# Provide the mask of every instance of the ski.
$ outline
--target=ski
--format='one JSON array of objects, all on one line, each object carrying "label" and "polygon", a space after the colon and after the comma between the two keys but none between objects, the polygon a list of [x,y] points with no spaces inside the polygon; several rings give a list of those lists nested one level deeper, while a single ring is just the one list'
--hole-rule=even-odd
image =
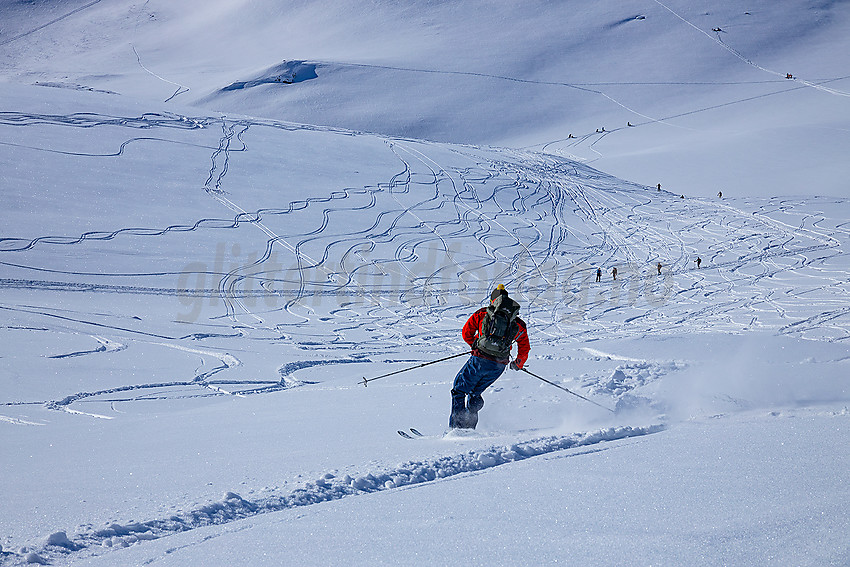
[{"label": "ski", "polygon": [[397,433],[402,437],[408,439],[413,439],[417,437],[426,437],[416,429],[410,427],[410,431],[413,435],[402,430],[398,430]]}]

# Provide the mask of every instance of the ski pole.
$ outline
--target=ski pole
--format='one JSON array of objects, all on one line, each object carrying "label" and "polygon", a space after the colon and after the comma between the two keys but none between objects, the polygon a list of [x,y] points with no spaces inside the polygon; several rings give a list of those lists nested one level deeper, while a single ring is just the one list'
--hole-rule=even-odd
[{"label": "ski pole", "polygon": [[575,396],[613,413],[615,413],[615,411],[594,401],[589,399],[566,388],[556,383],[546,379],[533,373],[525,368],[521,368],[521,370],[534,377],[542,381],[552,385],[569,393]]},{"label": "ski pole", "polygon": [[364,387],[368,386],[368,382],[404,372],[437,363],[462,356],[471,354],[471,350],[435,360],[399,370],[385,374],[372,378],[363,378],[362,383]]}]

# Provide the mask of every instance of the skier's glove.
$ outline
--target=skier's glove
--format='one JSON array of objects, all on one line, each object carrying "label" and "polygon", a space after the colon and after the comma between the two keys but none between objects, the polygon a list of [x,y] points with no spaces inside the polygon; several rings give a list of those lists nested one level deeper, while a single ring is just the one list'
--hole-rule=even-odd
[{"label": "skier's glove", "polygon": [[517,371],[522,369],[522,363],[517,360],[515,360],[510,363],[510,368],[513,370]]}]

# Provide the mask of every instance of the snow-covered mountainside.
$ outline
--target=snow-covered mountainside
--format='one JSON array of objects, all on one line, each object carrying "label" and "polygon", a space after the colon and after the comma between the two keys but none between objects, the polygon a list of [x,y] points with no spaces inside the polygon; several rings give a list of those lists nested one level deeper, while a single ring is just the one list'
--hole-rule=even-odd
[{"label": "snow-covered mountainside", "polygon": [[648,0],[464,2],[426,2],[408,6],[384,0],[365,3],[347,0],[304,2],[297,0],[143,2],[60,1],[4,3],[0,33],[0,79],[23,84],[107,92],[154,101],[201,106],[209,111],[242,114],[429,140],[532,148],[592,162],[600,170],[647,185],[661,184],[675,192],[708,197],[721,190],[730,195],[844,195],[848,171],[844,157],[848,133],[850,22],[846,1],[798,0],[759,1],[744,6],[736,0],[701,2]]},{"label": "snow-covered mountainside", "polygon": [[[846,564],[848,401],[850,318],[850,200],[844,195],[848,128],[846,2],[695,3],[628,2],[368,4],[337,1],[317,3],[34,2],[0,5],[0,194],[4,203],[0,241],[0,487],[0,564],[120,565],[271,565],[492,564]],[[521,305],[532,343],[529,373],[507,371],[488,392],[476,432],[446,432],[452,379],[466,356],[459,328],[500,282]],[[739,178],[734,188],[718,181],[731,170]],[[457,358],[381,377],[455,354]]]}]

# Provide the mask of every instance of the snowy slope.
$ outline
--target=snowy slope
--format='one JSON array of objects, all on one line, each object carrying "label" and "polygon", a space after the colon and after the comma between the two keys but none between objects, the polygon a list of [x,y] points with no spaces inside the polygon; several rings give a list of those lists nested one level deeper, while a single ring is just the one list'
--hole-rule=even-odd
[{"label": "snowy slope", "polygon": [[[106,96],[74,95],[47,108],[22,96],[3,124],[18,135],[3,171],[18,163],[46,163],[33,178],[28,169],[11,177],[16,209],[4,240],[4,422],[14,433],[3,440],[11,491],[4,523],[8,547],[60,559],[65,549],[76,549],[73,557],[247,516],[497,467],[534,456],[651,433],[684,419],[761,409],[761,416],[816,402],[845,429],[847,334],[847,201],[839,199],[694,200],[623,182],[574,162],[519,151],[440,145],[260,120],[135,113]],[[615,416],[527,376],[506,375],[488,397],[480,437],[407,442],[394,432],[409,425],[437,435],[445,426],[448,383],[459,364],[449,362],[361,387],[357,380],[460,351],[458,327],[498,280],[521,301],[535,341],[531,369],[617,411]],[[619,266],[620,279],[593,283],[595,266]],[[60,530],[73,539],[63,547],[38,542]],[[209,561],[204,549],[196,552],[198,565]],[[443,497],[453,501],[453,484],[447,484]],[[257,536],[247,535],[243,545],[254,548]],[[74,178],[73,195],[62,184]],[[548,558],[531,553],[529,563]]]},{"label": "snowy slope", "polygon": [[[601,125],[616,102],[677,114],[695,98],[683,87],[664,94],[632,84],[588,98],[562,117],[559,84],[526,109],[541,118],[508,116],[530,84],[516,81],[514,94],[482,86],[483,75],[538,77],[577,64],[596,81],[633,72],[630,57],[667,61],[658,75],[730,72],[727,63],[701,51],[700,66],[678,47],[693,29],[660,3],[502,5],[479,19],[475,3],[432,3],[415,8],[375,2],[366,12],[354,4],[190,4],[55,2],[3,5],[0,159],[4,223],[0,239],[0,487],[0,563],[112,564],[456,564],[460,555],[470,564],[847,564],[847,445],[850,202],[842,195],[846,130],[833,130],[826,152],[794,137],[768,161],[775,167],[798,162],[809,187],[798,196],[778,197],[761,169],[743,168],[741,190],[693,194],[635,176],[627,181],[602,171],[608,158],[578,159],[616,142],[620,156],[645,152],[658,123],[548,145],[571,119]],[[465,351],[458,329],[499,282],[522,304],[533,346],[529,369],[599,406],[522,373],[507,372],[488,393],[475,435],[445,434],[450,384],[464,357],[374,381],[365,389],[360,380]],[[756,11],[744,47],[772,62],[829,52],[816,69],[825,77],[841,68],[847,5],[781,2]],[[793,113],[807,129],[827,116],[847,121],[840,80],[832,93],[805,84],[752,113],[731,102],[729,84],[706,87],[693,107],[719,103],[711,128],[735,124],[746,146],[765,131],[765,112]],[[661,156],[677,156],[673,173],[688,175],[690,158],[706,168],[727,164],[718,147],[748,161],[752,155],[691,123]],[[456,91],[440,85],[440,74],[401,72],[435,62],[475,70]],[[741,8],[729,3],[716,8],[726,30]],[[653,24],[657,45],[647,44],[631,26]],[[666,5],[690,21],[709,18],[692,7]],[[611,35],[563,33],[560,21]],[[766,94],[781,85],[770,82],[736,90]],[[415,427],[427,436],[404,440],[395,431]],[[775,35],[779,21],[794,21],[793,34]],[[682,29],[653,21],[663,16],[683,24]],[[316,103],[331,111],[310,115]]]}]

